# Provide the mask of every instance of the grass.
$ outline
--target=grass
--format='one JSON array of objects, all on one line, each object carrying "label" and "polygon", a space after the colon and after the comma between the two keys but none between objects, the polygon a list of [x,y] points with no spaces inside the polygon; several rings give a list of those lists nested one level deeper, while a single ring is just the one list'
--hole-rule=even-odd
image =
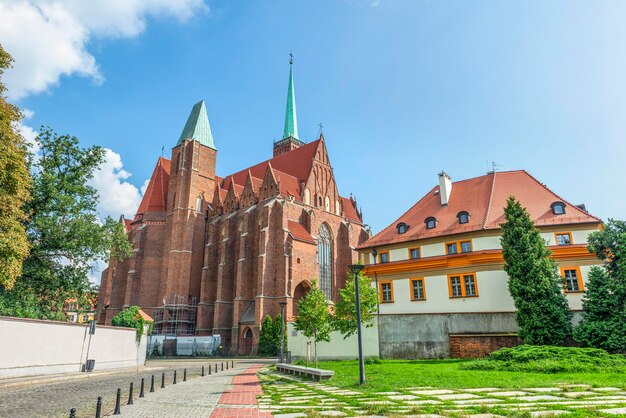
[{"label": "grass", "polygon": [[338,387],[353,389],[357,387],[366,392],[392,391],[398,388],[429,386],[448,389],[488,387],[503,388],[543,387],[554,386],[560,383],[567,384],[588,384],[592,386],[611,386],[626,388],[626,373],[619,371],[549,373],[517,371],[485,370],[469,370],[464,368],[471,362],[466,360],[383,360],[378,363],[365,364],[366,383],[362,388],[358,384],[359,369],[357,361],[334,361],[320,362],[319,367],[324,369],[333,370],[336,374],[329,383]]}]

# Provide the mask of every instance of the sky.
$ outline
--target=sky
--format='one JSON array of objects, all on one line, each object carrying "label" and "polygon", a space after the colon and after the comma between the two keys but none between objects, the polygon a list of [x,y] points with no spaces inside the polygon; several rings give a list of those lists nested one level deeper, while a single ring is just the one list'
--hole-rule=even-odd
[{"label": "sky", "polygon": [[94,182],[101,195],[100,214],[132,216],[163,147],[169,157],[194,103],[204,98],[218,152],[217,175],[227,175],[271,157],[273,140],[281,139],[289,68],[289,52],[293,50],[295,87],[300,140],[315,141],[321,123],[341,195],[355,194],[366,222],[375,233],[389,225],[437,183],[437,174],[443,170],[456,181],[481,175],[495,167],[498,171],[525,169],[573,205],[583,203],[591,213],[602,218],[626,219],[626,200],[623,183],[626,178],[626,55],[624,51],[626,3],[622,1],[503,1],[365,0],[306,1],[120,0],[0,0],[0,43],[15,59],[14,68],[5,74],[9,100],[26,110],[22,128],[25,136],[32,137],[41,124],[78,137],[85,146],[96,144],[107,148],[107,158]]}]

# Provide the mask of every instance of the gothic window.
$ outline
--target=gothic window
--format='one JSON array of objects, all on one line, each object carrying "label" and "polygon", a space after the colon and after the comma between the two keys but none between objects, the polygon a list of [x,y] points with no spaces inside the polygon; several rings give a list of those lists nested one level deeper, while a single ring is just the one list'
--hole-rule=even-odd
[{"label": "gothic window", "polygon": [[228,239],[228,223],[225,223],[222,228],[221,233],[223,241],[224,240]]},{"label": "gothic window", "polygon": [[306,188],[304,194],[304,202],[306,205],[310,205],[310,192],[308,188]]},{"label": "gothic window", "polygon": [[325,210],[328,212],[330,212],[330,200],[328,196],[326,196],[325,199]]},{"label": "gothic window", "polygon": [[181,147],[179,154],[178,170],[180,171],[180,170],[184,168],[184,147]]},{"label": "gothic window", "polygon": [[240,235],[244,233],[245,231],[245,226],[244,219],[241,219],[239,223],[238,228]]},{"label": "gothic window", "polygon": [[319,270],[320,289],[325,295],[328,300],[332,300],[333,288],[332,265],[332,237],[329,229],[326,224],[322,224],[318,233],[318,242],[317,246]]},{"label": "gothic window", "polygon": [[335,213],[336,215],[340,215],[341,213],[341,209],[340,204],[338,200],[336,200],[335,203]]},{"label": "gothic window", "polygon": [[200,195],[198,195],[196,202],[196,210],[197,212],[201,212],[202,210],[202,196]]}]

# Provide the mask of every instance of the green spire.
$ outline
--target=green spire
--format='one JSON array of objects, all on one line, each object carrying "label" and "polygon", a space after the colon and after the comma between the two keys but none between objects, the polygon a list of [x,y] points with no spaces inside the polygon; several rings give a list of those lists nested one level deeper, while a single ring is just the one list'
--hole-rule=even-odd
[{"label": "green spire", "polygon": [[202,100],[193,106],[191,113],[188,119],[177,143],[177,146],[185,140],[195,140],[208,147],[216,149],[214,143],[209,122],[204,100]]},{"label": "green spire", "polygon": [[285,123],[284,128],[283,139],[290,137],[298,139],[297,119],[296,112],[295,93],[293,79],[293,54],[290,53],[290,72],[289,79],[287,100],[285,118]]}]

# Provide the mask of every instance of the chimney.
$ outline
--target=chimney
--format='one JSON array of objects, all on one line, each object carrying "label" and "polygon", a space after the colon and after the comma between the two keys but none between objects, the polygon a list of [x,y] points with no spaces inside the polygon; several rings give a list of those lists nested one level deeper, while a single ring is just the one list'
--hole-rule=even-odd
[{"label": "chimney", "polygon": [[443,171],[439,175],[439,181],[441,205],[444,206],[448,204],[451,195],[452,187],[451,177]]}]

